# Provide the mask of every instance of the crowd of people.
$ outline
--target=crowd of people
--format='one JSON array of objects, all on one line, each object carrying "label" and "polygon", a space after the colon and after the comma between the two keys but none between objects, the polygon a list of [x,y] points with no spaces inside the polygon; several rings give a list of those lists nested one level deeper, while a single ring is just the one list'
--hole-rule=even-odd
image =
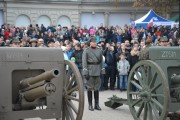
[{"label": "crowd of people", "polygon": [[128,74],[132,67],[140,60],[141,53],[140,51],[147,46],[165,46],[169,47],[174,46],[180,46],[180,42],[179,29],[175,25],[172,29],[165,26],[157,26],[155,25],[148,28],[147,29],[142,27],[138,28],[131,26],[126,25],[122,27],[118,26],[112,26],[106,27],[102,24],[98,27],[93,26],[89,28],[85,25],[82,29],[80,26],[76,26],[72,25],[71,28],[64,27],[60,25],[56,26],[52,25],[46,28],[43,24],[40,27],[37,23],[35,26],[31,25],[24,27],[16,27],[13,25],[5,24],[0,27],[0,47],[36,47],[43,48],[41,47],[55,48],[59,48],[63,50],[67,60],[74,60],[81,73],[83,72],[82,59],[83,51],[88,48],[90,44],[89,40],[92,36],[96,38],[96,44],[101,50],[103,54],[104,62],[104,66],[106,74],[101,76],[102,83],[101,84],[101,89],[106,90],[110,89],[113,90],[116,88],[122,91],[127,90],[127,82]]}]

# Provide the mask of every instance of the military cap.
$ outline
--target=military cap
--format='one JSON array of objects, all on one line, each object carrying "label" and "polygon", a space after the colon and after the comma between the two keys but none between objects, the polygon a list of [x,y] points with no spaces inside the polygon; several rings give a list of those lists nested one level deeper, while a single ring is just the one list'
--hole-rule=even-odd
[{"label": "military cap", "polygon": [[30,41],[30,43],[35,42],[37,42],[37,39],[36,38],[32,38]]},{"label": "military cap", "polygon": [[160,38],[160,42],[168,42],[168,38],[165,36],[164,36]]},{"label": "military cap", "polygon": [[14,43],[20,43],[19,39],[15,37],[11,40],[10,44],[11,42],[11,44]]},{"label": "military cap", "polygon": [[96,38],[95,37],[91,37],[89,41],[92,42],[96,42]]}]

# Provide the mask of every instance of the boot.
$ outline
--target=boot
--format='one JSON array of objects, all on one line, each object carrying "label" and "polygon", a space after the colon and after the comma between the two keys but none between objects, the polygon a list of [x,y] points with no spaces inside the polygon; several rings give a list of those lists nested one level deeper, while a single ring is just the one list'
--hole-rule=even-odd
[{"label": "boot", "polygon": [[92,104],[92,91],[87,91],[88,101],[89,105],[89,109],[90,111],[94,111]]},{"label": "boot", "polygon": [[99,105],[99,91],[94,91],[95,106],[94,109],[98,110],[102,110],[101,109]]}]

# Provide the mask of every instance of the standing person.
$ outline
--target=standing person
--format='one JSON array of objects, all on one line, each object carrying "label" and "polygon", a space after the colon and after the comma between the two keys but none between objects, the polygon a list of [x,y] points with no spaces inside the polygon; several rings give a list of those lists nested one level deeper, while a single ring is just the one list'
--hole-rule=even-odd
[{"label": "standing person", "polygon": [[130,69],[130,65],[128,61],[126,59],[126,55],[127,54],[123,53],[120,55],[120,59],[117,63],[117,67],[119,74],[119,79],[120,87],[120,91],[127,90],[127,83],[128,77],[128,73]]},{"label": "standing person", "polygon": [[[103,67],[103,60],[102,51],[98,48],[97,47],[96,39],[97,38],[93,37],[91,38],[90,39],[90,47],[86,48],[83,52],[82,60],[83,66],[83,74],[85,77],[87,81],[86,84],[87,90],[87,94],[89,106],[89,110],[92,111],[95,109],[97,110],[101,110],[100,106],[99,105],[99,89],[101,85],[101,81],[100,76],[101,74],[105,74],[105,69]],[[93,109],[92,102],[92,91],[94,91],[94,93],[95,105]]]},{"label": "standing person", "polygon": [[34,38],[30,40],[30,47],[37,47],[37,40],[38,39]]},{"label": "standing person", "polygon": [[10,47],[20,47],[21,41],[20,43],[19,38],[15,38],[17,37],[13,38],[13,40],[11,40],[10,45]]},{"label": "standing person", "polygon": [[152,39],[151,38],[147,38],[146,40],[146,44],[145,47],[142,48],[139,55],[139,60],[149,60],[149,49],[152,45]]},{"label": "standing person", "polygon": [[130,71],[132,69],[135,64],[139,61],[139,53],[140,53],[138,49],[138,46],[134,46],[130,53],[130,57],[129,61],[130,65]]},{"label": "standing person", "polygon": [[113,87],[115,87],[116,75],[116,59],[114,46],[112,46],[108,43],[106,43],[106,48],[103,54],[105,58],[106,70],[105,78],[104,81],[104,85],[103,85],[105,90],[108,90],[108,86],[109,80],[110,78],[110,89],[112,90],[116,89]]},{"label": "standing person", "polygon": [[0,47],[4,47],[5,45],[5,43],[3,37],[0,37]]},{"label": "standing person", "polygon": [[178,38],[177,41],[178,46],[180,47],[180,38]]},{"label": "standing person", "polygon": [[[75,59],[75,63],[77,66],[79,70],[82,77],[83,78],[82,73],[82,57],[83,51],[80,44],[79,43],[75,45],[75,49],[72,53],[72,54],[70,58],[74,57]],[[83,79],[83,80],[84,80],[85,79]]]},{"label": "standing person", "polygon": [[37,40],[37,45],[38,47],[42,45],[44,45],[44,40],[41,38]]},{"label": "standing person", "polygon": [[167,46],[168,40],[169,39],[165,36],[164,36],[160,38],[159,46]]}]

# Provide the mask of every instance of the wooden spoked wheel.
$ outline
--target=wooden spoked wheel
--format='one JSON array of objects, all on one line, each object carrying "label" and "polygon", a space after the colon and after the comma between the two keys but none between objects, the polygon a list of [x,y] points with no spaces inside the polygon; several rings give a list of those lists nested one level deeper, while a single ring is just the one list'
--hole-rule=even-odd
[{"label": "wooden spoked wheel", "polygon": [[168,81],[162,69],[155,62],[148,60],[144,60],[146,61],[141,61],[136,64],[132,69],[129,75],[128,82],[128,88],[127,92],[128,102],[131,113],[135,120],[165,120],[169,109],[170,97]]},{"label": "wooden spoked wheel", "polygon": [[74,63],[74,62],[69,61],[65,60],[65,68],[64,85],[63,93],[62,114],[62,120],[82,120],[83,113],[84,109],[84,89],[81,75],[80,74],[78,69]]}]

